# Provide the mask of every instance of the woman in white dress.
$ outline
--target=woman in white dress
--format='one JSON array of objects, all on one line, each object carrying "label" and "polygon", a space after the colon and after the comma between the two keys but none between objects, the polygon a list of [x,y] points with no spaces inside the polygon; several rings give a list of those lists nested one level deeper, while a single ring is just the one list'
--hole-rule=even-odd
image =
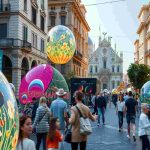
[{"label": "woman in white dress", "polygon": [[18,142],[16,150],[36,150],[35,145],[35,143],[31,140],[29,138],[30,134],[31,136],[32,130],[32,122],[30,117],[25,115],[23,115],[22,117],[21,115],[20,122],[19,135]]}]

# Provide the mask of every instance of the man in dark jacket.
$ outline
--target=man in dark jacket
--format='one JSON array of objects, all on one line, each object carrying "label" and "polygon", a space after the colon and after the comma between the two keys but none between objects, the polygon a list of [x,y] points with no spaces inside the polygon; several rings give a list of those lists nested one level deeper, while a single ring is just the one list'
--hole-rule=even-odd
[{"label": "man in dark jacket", "polygon": [[102,114],[102,116],[103,125],[105,125],[105,116],[104,115],[106,107],[106,102],[104,97],[102,93],[100,93],[100,95],[96,100],[97,107],[98,111],[98,124],[96,125],[100,126],[100,118]]},{"label": "man in dark jacket", "polygon": [[132,127],[133,133],[133,140],[136,141],[135,134],[136,128],[135,124],[136,114],[136,105],[137,105],[135,100],[132,95],[132,93],[133,92],[129,91],[129,97],[125,102],[125,104],[126,118],[128,126],[128,133],[127,137],[130,138],[130,125]]},{"label": "man in dark jacket", "polygon": [[33,102],[32,115],[32,121],[33,123],[36,115],[36,113],[37,109],[39,105],[39,102],[37,98],[36,100],[35,96],[32,100]]}]

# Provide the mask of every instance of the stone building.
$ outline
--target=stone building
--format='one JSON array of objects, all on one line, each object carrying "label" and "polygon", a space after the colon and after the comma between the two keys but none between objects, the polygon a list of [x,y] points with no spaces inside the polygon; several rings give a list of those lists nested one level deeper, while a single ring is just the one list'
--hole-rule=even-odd
[{"label": "stone building", "polygon": [[76,51],[73,57],[68,63],[64,65],[60,65],[52,64],[54,67],[58,69],[61,73],[65,75],[66,73],[73,72],[75,73],[76,77],[87,77],[88,75],[88,33],[90,29],[90,28],[85,18],[86,10],[84,5],[82,3],[81,5],[81,0],[56,0],[48,0],[48,4],[49,22],[48,24],[49,30],[56,25],[64,25],[71,29],[75,37],[76,41]]},{"label": "stone building", "polygon": [[8,81],[13,83],[15,85],[17,94],[20,83],[21,79],[27,72],[29,70],[33,67],[39,64],[46,63],[47,63],[47,56],[45,50],[45,44],[47,39],[47,35],[48,9],[47,11],[48,5],[47,0],[1,0],[0,3],[0,48],[2,53],[3,51],[2,67],[2,71],[5,75],[7,77]]},{"label": "stone building", "polygon": [[89,77],[93,78],[97,78],[98,83],[97,85],[98,91],[106,89],[111,90],[115,88],[119,85],[122,80],[123,76],[123,54],[124,53],[120,52],[120,56],[116,50],[116,48],[114,49],[112,49],[111,44],[111,37],[106,38],[106,33],[104,33],[104,37],[101,41],[101,35],[99,39],[99,44],[98,48],[94,51],[89,61]]},{"label": "stone building", "polygon": [[140,38],[136,40],[134,44],[135,46],[134,58],[134,62],[138,64],[145,64],[150,66],[150,3],[146,5],[143,5],[140,11],[138,16],[139,22],[140,24],[138,28],[137,33],[139,37]]}]

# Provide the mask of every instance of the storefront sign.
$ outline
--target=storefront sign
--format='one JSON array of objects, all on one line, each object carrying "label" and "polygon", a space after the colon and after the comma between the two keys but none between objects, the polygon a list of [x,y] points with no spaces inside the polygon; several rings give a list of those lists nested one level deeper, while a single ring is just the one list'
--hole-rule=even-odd
[{"label": "storefront sign", "polygon": [[3,50],[0,49],[0,71],[2,71],[2,64],[3,54]]}]

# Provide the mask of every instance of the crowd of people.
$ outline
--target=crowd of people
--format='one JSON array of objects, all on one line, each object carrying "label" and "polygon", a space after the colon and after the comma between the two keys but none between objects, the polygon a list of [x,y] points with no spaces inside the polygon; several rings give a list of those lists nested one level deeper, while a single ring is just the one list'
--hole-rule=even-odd
[{"label": "crowd of people", "polygon": [[[40,150],[41,145],[44,150],[64,150],[64,141],[66,134],[66,129],[71,128],[71,142],[70,142],[72,150],[78,150],[80,144],[80,150],[86,150],[86,145],[88,137],[88,134],[81,134],[81,114],[85,118],[87,118],[92,121],[97,121],[97,126],[100,127],[105,125],[106,118],[105,117],[105,112],[108,108],[107,107],[111,107],[111,103],[113,103],[115,107],[116,114],[118,115],[118,131],[122,133],[123,127],[123,118],[126,117],[127,125],[127,138],[131,139],[131,129],[134,143],[136,140],[136,128],[135,124],[136,114],[138,114],[139,118],[139,127],[138,131],[142,144],[142,150],[150,150],[150,144],[148,136],[150,129],[150,120],[149,122],[150,106],[147,104],[140,104],[138,93],[133,96],[133,94],[131,91],[125,94],[121,93],[117,95],[118,94],[112,94],[104,92],[100,92],[99,94],[92,96],[91,101],[92,102],[94,111],[92,112],[90,108],[83,103],[83,98],[84,96],[82,92],[76,91],[74,95],[75,100],[75,104],[70,109],[64,99],[64,97],[67,93],[62,89],[58,89],[56,93],[57,97],[50,105],[47,105],[47,100],[45,97],[41,97],[39,100],[34,98],[33,104],[26,106],[20,119],[20,127],[19,138],[16,150]],[[36,144],[29,138],[33,132],[36,136],[37,141]]]},{"label": "crowd of people", "polygon": [[137,93],[133,95],[132,91],[127,92],[129,93],[112,94],[112,96],[110,93],[108,94],[102,92],[92,97],[92,102],[94,109],[93,115],[94,113],[98,114],[98,117],[97,126],[100,126],[100,116],[102,119],[103,125],[105,125],[105,113],[107,106],[108,103],[111,108],[111,102],[113,103],[116,109],[116,113],[118,116],[118,127],[119,127],[118,131],[121,132],[123,128],[123,118],[126,117],[127,127],[127,138],[130,139],[131,137],[131,129],[134,142],[136,141],[136,133],[135,135],[136,130],[136,126],[135,124],[136,120],[136,116],[140,117],[139,118],[139,123],[138,134],[142,142],[142,150],[149,150],[150,148],[150,142],[148,137],[150,134],[150,105],[146,104],[141,104],[139,94]]}]

